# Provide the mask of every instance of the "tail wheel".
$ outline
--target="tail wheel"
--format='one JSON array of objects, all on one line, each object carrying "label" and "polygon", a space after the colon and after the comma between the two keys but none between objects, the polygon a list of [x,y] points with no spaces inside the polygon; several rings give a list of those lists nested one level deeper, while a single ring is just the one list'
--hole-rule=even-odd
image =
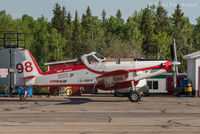
[{"label": "tail wheel", "polygon": [[116,98],[118,95],[118,94],[115,90],[114,95]]},{"label": "tail wheel", "polygon": [[23,101],[27,98],[23,95],[21,97],[20,95],[20,100]]},{"label": "tail wheel", "polygon": [[139,102],[141,99],[141,95],[136,91],[132,91],[134,92],[131,92],[129,96],[129,100],[132,102]]}]

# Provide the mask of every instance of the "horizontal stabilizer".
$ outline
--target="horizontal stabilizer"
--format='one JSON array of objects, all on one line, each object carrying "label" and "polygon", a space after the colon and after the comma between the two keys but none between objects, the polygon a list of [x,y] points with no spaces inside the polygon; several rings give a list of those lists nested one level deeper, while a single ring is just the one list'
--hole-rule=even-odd
[{"label": "horizontal stabilizer", "polygon": [[20,78],[21,79],[25,79],[34,78],[36,76],[31,75],[33,76],[28,76]]}]

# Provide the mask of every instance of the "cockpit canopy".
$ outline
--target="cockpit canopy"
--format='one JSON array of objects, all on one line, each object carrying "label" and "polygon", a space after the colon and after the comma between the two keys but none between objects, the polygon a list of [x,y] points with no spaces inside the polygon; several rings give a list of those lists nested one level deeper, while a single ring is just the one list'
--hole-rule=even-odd
[{"label": "cockpit canopy", "polygon": [[105,61],[106,59],[106,57],[105,57],[100,54],[96,52],[91,52],[91,53],[83,55],[84,56],[81,56],[82,61],[86,62],[87,65],[87,63],[90,64],[99,64]]}]

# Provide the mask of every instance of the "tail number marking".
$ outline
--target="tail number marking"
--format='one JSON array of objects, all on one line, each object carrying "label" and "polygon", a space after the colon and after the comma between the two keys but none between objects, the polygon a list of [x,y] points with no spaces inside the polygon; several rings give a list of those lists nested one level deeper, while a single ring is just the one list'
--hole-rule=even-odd
[{"label": "tail number marking", "polygon": [[[24,65],[22,63],[19,63],[16,65],[17,73],[21,74],[22,73],[24,72],[24,69],[26,72],[31,72],[33,70],[32,63],[31,62],[25,62],[25,64]],[[24,67],[25,66],[25,67]]]}]

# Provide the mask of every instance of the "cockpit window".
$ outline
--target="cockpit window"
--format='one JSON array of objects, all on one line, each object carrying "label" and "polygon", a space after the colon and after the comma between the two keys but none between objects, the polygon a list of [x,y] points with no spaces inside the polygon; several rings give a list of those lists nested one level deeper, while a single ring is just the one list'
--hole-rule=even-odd
[{"label": "cockpit window", "polygon": [[91,64],[96,64],[100,62],[93,56],[91,55],[89,56],[87,56],[88,63]]},{"label": "cockpit window", "polygon": [[81,62],[79,58],[75,63],[75,65],[81,65]]},{"label": "cockpit window", "polygon": [[105,57],[98,53],[97,53],[94,55],[102,60],[106,59],[105,58]]}]

